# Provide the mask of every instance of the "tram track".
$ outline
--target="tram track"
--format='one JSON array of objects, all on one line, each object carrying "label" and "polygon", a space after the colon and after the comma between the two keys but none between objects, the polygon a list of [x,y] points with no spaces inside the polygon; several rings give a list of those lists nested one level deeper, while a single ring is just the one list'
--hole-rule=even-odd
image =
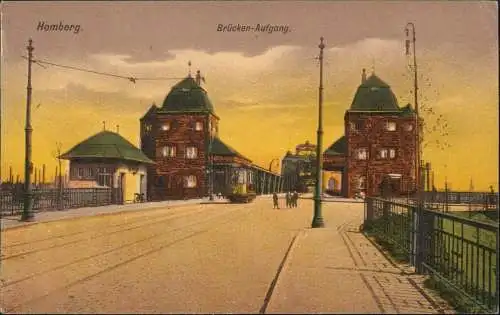
[{"label": "tram track", "polygon": [[[246,209],[246,206],[240,207],[224,211],[212,212],[208,218],[150,235],[147,237],[104,252],[97,253],[93,255],[74,260],[66,264],[57,266],[42,272],[37,272],[22,278],[10,281],[4,282],[3,287],[3,301],[14,301],[13,305],[3,308],[10,312],[25,304],[33,303],[51,294],[55,293],[91,279],[131,262],[147,256],[174,245],[180,242],[219,227],[221,225],[232,221],[233,219],[229,218],[221,222],[216,226],[206,228],[202,225],[221,218]],[[62,272],[66,277],[62,287],[58,282],[58,287],[48,291],[39,288],[40,294],[35,294],[31,296],[29,292],[23,292],[21,284],[26,281],[38,279],[39,282],[44,280],[57,279],[57,272]],[[138,246],[146,242],[149,242],[148,246]],[[246,214],[248,215],[251,211],[247,209]]]},{"label": "tram track", "polygon": [[[158,208],[138,210],[131,212],[127,212],[125,217],[119,216],[126,213],[111,213],[105,215],[112,216],[117,220],[126,220],[126,222],[112,225],[114,226],[119,226],[129,224],[131,220],[137,221],[136,217],[140,218],[144,218],[147,220],[151,219],[151,216],[163,216],[165,211],[171,212],[178,208],[185,207],[189,205],[176,205]],[[74,231],[70,233],[58,234],[52,235],[52,236],[36,240],[32,240],[7,244],[5,244],[1,249],[6,249],[30,244],[29,245],[58,238],[66,237],[101,229],[102,226],[109,226],[108,221],[91,228],[86,227],[77,231]],[[46,226],[57,225],[62,221],[50,221],[48,222],[41,222]],[[97,220],[102,217],[98,215],[91,217],[86,217],[91,220]],[[8,229],[3,232],[5,234],[14,232]],[[80,219],[83,217],[73,218],[76,219]],[[16,228],[15,232],[19,233],[19,232]],[[40,228],[40,225],[35,226]]]},{"label": "tram track", "polygon": [[[76,251],[85,252],[87,256],[77,259],[83,261],[90,257],[97,257],[103,253],[113,253],[116,249],[125,248],[139,242],[146,241],[171,230],[164,231],[160,223],[168,224],[168,221],[172,222],[177,219],[181,220],[200,213],[209,214],[218,212],[205,209],[196,209],[196,210],[170,216],[160,222],[157,221],[149,226],[156,226],[157,227],[142,230],[138,233],[147,234],[147,236],[136,242],[127,242],[127,235],[130,229],[123,229],[107,235],[101,235],[103,241],[96,246],[96,244],[79,242],[80,244],[79,248],[74,247],[69,250]],[[51,255],[45,254],[41,251],[27,253],[23,255],[18,255],[16,260],[4,260],[0,261],[3,265],[2,283],[5,285],[20,282],[20,279],[14,280],[9,278],[9,268],[14,265],[16,269],[22,269],[23,265],[27,265],[31,264],[33,260],[37,260],[38,268],[37,274],[41,274],[54,269],[60,269],[60,266],[68,266],[77,261],[73,257],[66,255],[68,249],[63,246],[55,246],[45,251],[51,250]],[[21,279],[28,279],[32,277],[29,274]],[[87,238],[90,241],[95,240],[98,238],[91,239]],[[119,232],[125,233],[120,235]],[[157,234],[158,229],[161,230]],[[40,256],[33,256],[37,254]]]},{"label": "tram track", "polygon": [[[71,233],[47,239],[43,242],[51,242],[59,240],[63,240],[63,244],[55,244],[39,248],[34,248],[28,241],[25,245],[31,249],[27,251],[20,251],[13,254],[2,256],[0,261],[3,261],[28,255],[57,248],[63,247],[97,239],[124,232],[133,231],[141,228],[148,227],[162,223],[173,219],[180,218],[186,215],[197,214],[203,212],[210,211],[205,208],[179,213],[168,213],[168,215],[165,219],[165,214],[160,214],[153,217],[148,217],[144,220],[137,221],[135,220],[111,226],[106,226],[79,232]],[[67,240],[67,237],[72,237],[74,236],[82,236],[74,240]],[[125,228],[120,228],[111,232],[107,232],[111,229],[118,227],[122,227],[125,226],[129,226]],[[137,223],[145,223],[147,224],[141,224],[137,225]],[[94,233],[98,233],[96,235],[92,235]],[[92,236],[84,236],[89,234]],[[40,244],[42,241],[38,241]],[[158,218],[163,218],[159,220]],[[151,223],[148,222],[154,221]]]}]

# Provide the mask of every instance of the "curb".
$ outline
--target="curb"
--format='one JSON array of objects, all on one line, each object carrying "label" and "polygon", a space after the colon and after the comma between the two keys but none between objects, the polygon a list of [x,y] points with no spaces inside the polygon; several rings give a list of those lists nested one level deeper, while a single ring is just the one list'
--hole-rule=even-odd
[{"label": "curb", "polygon": [[285,254],[271,283],[268,289],[262,305],[259,311],[259,314],[265,314],[268,306],[269,306],[272,300],[274,291],[278,284],[281,274],[283,274],[286,268],[287,264],[289,260],[289,257],[292,253],[297,245],[298,238],[304,234],[306,230],[301,230],[295,234],[290,243]]}]

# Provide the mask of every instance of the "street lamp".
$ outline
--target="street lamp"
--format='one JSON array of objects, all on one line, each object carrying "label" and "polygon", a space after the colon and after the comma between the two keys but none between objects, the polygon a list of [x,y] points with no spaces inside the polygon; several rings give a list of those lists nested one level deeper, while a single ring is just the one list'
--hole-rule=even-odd
[{"label": "street lamp", "polygon": [[31,69],[34,49],[32,45],[32,39],[29,39],[29,45],[27,46],[28,54],[28,71],[27,94],[26,116],[25,135],[25,170],[24,189],[25,193],[24,198],[24,205],[23,212],[21,218],[22,221],[34,221],[33,204],[33,197],[31,181],[32,161],[32,132],[33,130],[31,124],[31,98],[32,94],[31,79]]},{"label": "street lamp", "polygon": [[214,136],[212,128],[212,124],[209,117],[208,127],[209,137],[209,143],[208,156],[207,154],[209,164],[208,175],[208,188],[209,200],[212,201],[214,200],[213,192],[214,188],[213,186],[214,184],[214,179],[213,158],[212,149],[213,151],[213,146]]},{"label": "street lamp", "polygon": [[[410,55],[410,42],[413,49],[413,60],[414,82],[414,102],[416,117],[416,124],[415,141],[416,145],[415,152],[415,184],[417,192],[417,199],[420,200],[421,198],[421,163],[420,159],[421,153],[421,143],[420,138],[421,128],[419,112],[418,97],[418,77],[417,68],[416,53],[416,49],[415,42],[416,44],[415,26],[412,22],[408,22],[405,28],[406,42],[405,40],[406,52],[406,56]],[[410,39],[410,29],[412,33],[412,35]]]},{"label": "street lamp", "polygon": [[316,183],[314,201],[314,215],[312,223],[312,228],[317,228],[324,227],[324,222],[322,216],[321,194],[322,186],[322,168],[323,164],[322,145],[322,138],[323,134],[322,125],[322,113],[323,91],[323,51],[325,47],[323,42],[325,38],[321,37],[319,46],[320,50],[319,60],[320,62],[320,73],[319,96],[319,106],[318,127],[317,131],[316,164]]}]

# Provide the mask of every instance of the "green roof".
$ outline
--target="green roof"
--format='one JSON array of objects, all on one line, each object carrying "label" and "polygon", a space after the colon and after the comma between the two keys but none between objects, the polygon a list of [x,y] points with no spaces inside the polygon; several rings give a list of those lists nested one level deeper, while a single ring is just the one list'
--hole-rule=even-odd
[{"label": "green roof", "polygon": [[147,157],[144,153],[127,140],[117,133],[109,131],[103,131],[86,139],[75,146],[67,152],[61,155],[61,158],[70,160],[73,159],[84,159],[86,158],[90,159],[94,158],[115,159],[139,162],[151,164],[155,163]]},{"label": "green roof", "polygon": [[227,156],[236,156],[250,161],[251,160],[247,158],[228,145],[223,142],[222,140],[217,137],[214,137],[211,148],[210,153],[214,155]]},{"label": "green roof", "polygon": [[401,108],[400,113],[400,115],[406,117],[415,115],[415,111],[414,110],[409,103],[405,107]]},{"label": "green roof", "polygon": [[175,113],[186,113],[199,112],[215,114],[213,106],[205,90],[190,76],[182,80],[175,85],[168,94],[165,99],[162,106],[159,110],[160,112]]},{"label": "green roof", "polygon": [[347,145],[346,138],[347,137],[343,136],[342,137],[335,141],[324,153],[324,154],[329,155],[342,155],[346,154],[347,150]]},{"label": "green roof", "polygon": [[363,82],[358,88],[350,108],[350,110],[357,111],[399,111],[399,107],[396,98],[389,85],[375,75],[373,74]]}]

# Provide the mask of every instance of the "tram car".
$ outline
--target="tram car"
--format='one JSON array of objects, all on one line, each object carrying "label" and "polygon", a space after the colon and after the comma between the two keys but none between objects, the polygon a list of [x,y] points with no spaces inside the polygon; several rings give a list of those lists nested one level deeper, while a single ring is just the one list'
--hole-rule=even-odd
[{"label": "tram car", "polygon": [[256,193],[254,187],[254,183],[253,172],[247,169],[241,168],[235,170],[234,168],[229,189],[230,190],[227,195],[227,199],[232,203],[248,203],[253,201],[256,197]]}]

